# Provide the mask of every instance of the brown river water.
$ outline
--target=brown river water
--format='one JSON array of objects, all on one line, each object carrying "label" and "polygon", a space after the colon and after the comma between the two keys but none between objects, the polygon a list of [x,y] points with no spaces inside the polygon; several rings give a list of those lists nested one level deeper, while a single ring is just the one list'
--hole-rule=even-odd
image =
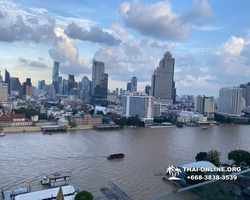
[{"label": "brown river water", "polygon": [[[0,187],[4,186],[4,190],[25,187],[30,181],[32,192],[46,188],[40,185],[40,181],[43,175],[52,173],[58,171],[72,172],[71,180],[79,190],[86,190],[92,193],[96,197],[103,196],[100,189],[104,187],[109,187],[108,182],[112,181],[134,200],[142,200],[165,193],[169,193],[177,188],[161,180],[161,174],[165,173],[166,169],[169,165],[182,165],[195,161],[196,154],[201,151],[207,151],[215,149],[221,152],[221,161],[226,163],[228,154],[231,150],[240,149],[250,151],[250,126],[246,125],[230,125],[226,126],[207,126],[208,130],[201,130],[201,127],[189,127],[179,128],[175,127],[163,128],[145,128],[129,129],[125,128],[121,130],[109,131],[82,130],[65,133],[56,133],[52,135],[44,135],[40,132],[32,133],[10,133],[0,139]],[[124,153],[126,156],[124,160],[116,161],[110,161],[106,159],[107,156],[115,153]]]}]

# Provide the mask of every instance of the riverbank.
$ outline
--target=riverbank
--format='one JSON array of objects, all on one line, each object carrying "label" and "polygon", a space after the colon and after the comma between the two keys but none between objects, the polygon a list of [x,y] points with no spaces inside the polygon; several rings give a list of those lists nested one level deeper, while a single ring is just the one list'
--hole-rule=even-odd
[{"label": "riverbank", "polygon": [[[13,133],[30,132],[40,132],[42,131],[40,126],[27,126],[25,127],[3,127],[3,132],[6,133]],[[71,128],[72,127],[68,127],[68,130],[88,130],[93,129],[93,125],[78,125],[78,126]]]}]

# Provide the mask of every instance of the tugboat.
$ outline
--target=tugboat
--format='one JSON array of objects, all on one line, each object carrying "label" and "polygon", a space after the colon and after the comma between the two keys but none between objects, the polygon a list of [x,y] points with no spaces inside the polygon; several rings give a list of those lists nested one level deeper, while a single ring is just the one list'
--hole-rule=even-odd
[{"label": "tugboat", "polygon": [[49,135],[53,135],[52,134],[51,132],[43,132],[43,134]]},{"label": "tugboat", "polygon": [[205,127],[202,127],[202,130],[207,130],[209,128]]},{"label": "tugboat", "polygon": [[107,159],[109,160],[122,159],[126,156],[122,153],[119,154],[113,154],[108,156]]}]

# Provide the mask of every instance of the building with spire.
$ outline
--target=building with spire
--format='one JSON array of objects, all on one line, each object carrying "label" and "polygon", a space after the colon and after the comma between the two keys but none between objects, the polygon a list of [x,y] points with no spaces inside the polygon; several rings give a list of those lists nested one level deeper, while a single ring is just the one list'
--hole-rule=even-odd
[{"label": "building with spire", "polygon": [[154,100],[159,101],[164,104],[172,105],[175,101],[176,92],[174,78],[174,70],[175,60],[176,59],[172,58],[172,55],[168,50],[164,55],[162,59],[160,60],[159,65],[155,70],[152,76],[151,83],[151,95],[156,98]]}]

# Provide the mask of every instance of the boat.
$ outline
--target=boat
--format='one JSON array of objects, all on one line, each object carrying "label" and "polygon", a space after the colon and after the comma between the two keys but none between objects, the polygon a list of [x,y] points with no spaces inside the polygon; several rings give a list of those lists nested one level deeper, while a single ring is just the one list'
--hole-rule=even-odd
[{"label": "boat", "polygon": [[179,187],[183,187],[181,185],[176,182],[170,180],[165,177],[162,178],[163,181],[174,185]]},{"label": "boat", "polygon": [[56,185],[52,183],[63,181],[66,181],[70,179],[71,174],[66,172],[67,173],[62,173],[56,172],[56,173],[48,175],[45,175],[41,180],[41,184],[44,185],[51,185],[49,186]]},{"label": "boat", "polygon": [[184,126],[183,123],[178,123],[177,122],[176,127],[180,127],[179,128]]},{"label": "boat", "polygon": [[0,132],[0,136],[4,136],[6,135],[2,132],[1,134]]},{"label": "boat", "polygon": [[205,127],[202,127],[202,130],[207,130],[209,128]]},{"label": "boat", "polygon": [[125,157],[126,156],[122,153],[118,154],[113,154],[108,156],[107,158],[108,160],[121,159]]},{"label": "boat", "polygon": [[43,132],[43,134],[49,135],[53,135],[52,134],[51,132]]},{"label": "boat", "polygon": [[134,129],[136,129],[136,126],[129,126],[129,128]]}]

